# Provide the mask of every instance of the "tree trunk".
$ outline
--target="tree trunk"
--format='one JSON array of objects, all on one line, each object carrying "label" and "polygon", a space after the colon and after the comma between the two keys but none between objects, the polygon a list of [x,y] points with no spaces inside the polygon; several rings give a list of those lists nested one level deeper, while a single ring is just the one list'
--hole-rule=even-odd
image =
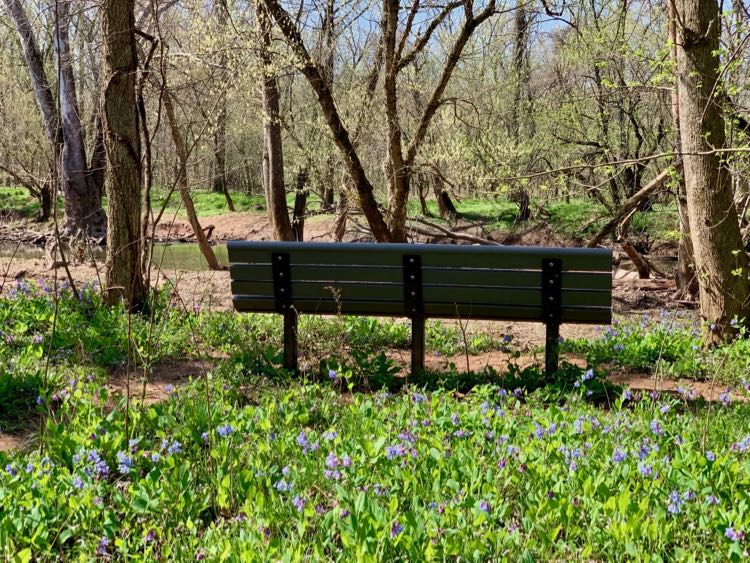
[{"label": "tree trunk", "polygon": [[206,260],[209,268],[213,270],[220,270],[218,261],[199,222],[189,190],[187,171],[188,154],[184,140],[177,124],[171,95],[165,87],[163,94],[163,104],[178,160],[178,175],[177,182],[183,204],[186,210],[187,215],[201,252]]},{"label": "tree trunk", "polygon": [[[675,168],[678,174],[676,194],[678,213],[680,238],[678,248],[678,258],[675,273],[676,290],[675,299],[696,299],[698,292],[698,283],[694,268],[694,260],[692,243],[690,236],[687,202],[682,154],[682,144],[680,134],[680,119],[678,83],[676,79],[671,92],[671,109],[674,134]],[[674,8],[674,2],[670,0],[667,4],[671,62],[676,73],[677,66],[676,27]]]},{"label": "tree trunk", "polygon": [[60,161],[61,181],[64,197],[65,221],[63,231],[65,235],[73,235],[82,232],[93,238],[101,238],[106,236],[107,219],[101,206],[101,195],[94,185],[88,166],[76,93],[71,52],[69,42],[69,16],[70,0],[58,0],[54,3],[55,11],[55,29],[54,40],[59,62],[59,79],[58,92],[63,145]]},{"label": "tree trunk", "polygon": [[729,322],[735,317],[745,320],[750,311],[747,256],[743,249],[736,209],[733,200],[729,173],[722,162],[721,155],[711,150],[724,148],[725,134],[722,112],[715,97],[720,63],[717,54],[719,50],[720,16],[716,0],[677,0],[677,70],[681,135],[689,222],[699,286],[701,316],[710,329],[705,332],[706,344],[714,344],[731,339],[735,333]]},{"label": "tree trunk", "polygon": [[339,193],[339,197],[336,206],[336,214],[334,226],[334,238],[336,242],[341,242],[345,236],[348,216],[348,196],[346,191],[343,188]]},{"label": "tree trunk", "polygon": [[308,176],[307,170],[303,169],[298,172],[296,181],[295,192],[295,200],[293,210],[292,231],[293,229],[294,240],[299,241],[304,241],[304,223],[308,193],[309,193],[307,188]]},{"label": "tree trunk", "polygon": [[136,82],[138,63],[134,23],[134,0],[105,0],[102,11],[102,32],[104,48],[104,88],[102,98],[102,125],[107,164],[109,227],[107,235],[106,280],[106,298],[108,303],[114,305],[123,300],[130,309],[141,308],[147,295],[141,264],[143,241],[141,237],[142,187],[140,130],[136,97]]},{"label": "tree trunk", "polygon": [[529,80],[530,76],[528,54],[528,18],[526,5],[519,3],[515,11],[515,34],[513,60],[515,76],[514,99],[511,108],[511,126],[513,139],[518,143],[521,129],[521,120],[530,114],[524,106],[529,94]]},{"label": "tree trunk", "polygon": [[[226,167],[226,132],[228,115],[227,110],[227,101],[226,88],[222,85],[219,92],[219,98],[217,102],[218,112],[216,127],[214,134],[214,153],[213,192],[224,194],[229,210],[233,212],[235,208],[228,189]],[[217,1],[214,7],[220,32],[224,33],[227,23],[227,14],[225,1]],[[222,79],[226,81],[226,69],[227,63],[226,46],[220,45],[219,65]]]},{"label": "tree trunk", "polygon": [[271,19],[263,4],[258,3],[258,16],[262,35],[260,56],[262,61],[263,73],[261,83],[263,115],[263,128],[264,146],[267,157],[267,194],[269,198],[267,205],[273,218],[274,239],[284,241],[295,240],[287,208],[284,178],[283,146],[282,142],[280,117],[280,97],[277,78],[272,65],[271,54]]}]

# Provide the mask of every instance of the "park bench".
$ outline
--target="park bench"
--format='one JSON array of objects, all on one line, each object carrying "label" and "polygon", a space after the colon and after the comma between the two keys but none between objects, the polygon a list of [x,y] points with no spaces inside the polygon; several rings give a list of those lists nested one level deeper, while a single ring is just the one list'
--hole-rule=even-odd
[{"label": "park bench", "polygon": [[412,320],[412,374],[421,372],[424,366],[425,318],[446,318],[523,321],[536,321],[546,324],[545,368],[549,373],[557,370],[559,350],[559,328],[561,323],[609,324],[611,320],[612,252],[604,249],[407,244],[274,242],[230,241],[228,247],[234,308],[242,312],[278,313],[284,316],[284,367],[292,371],[297,370],[297,319],[299,314],[403,316]]}]

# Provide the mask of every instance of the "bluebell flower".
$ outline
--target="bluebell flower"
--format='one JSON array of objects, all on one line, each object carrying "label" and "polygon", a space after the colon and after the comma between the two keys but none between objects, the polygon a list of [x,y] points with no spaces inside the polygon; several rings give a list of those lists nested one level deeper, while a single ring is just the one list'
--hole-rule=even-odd
[{"label": "bluebell flower", "polygon": [[339,464],[339,460],[335,453],[334,452],[330,452],[326,458],[325,461],[325,465],[330,469],[335,469]]},{"label": "bluebell flower", "polygon": [[352,463],[352,461],[349,455],[344,455],[341,460],[342,465],[347,468],[351,467]]},{"label": "bluebell flower", "polygon": [[665,414],[669,412],[670,410],[670,405],[666,404],[664,404],[659,409],[662,414]]},{"label": "bluebell flower", "polygon": [[594,378],[594,371],[593,369],[589,369],[581,376],[581,380],[584,381],[588,381]]},{"label": "bluebell flower", "polygon": [[667,510],[672,514],[680,514],[683,502],[681,495],[676,491],[672,491],[668,498],[668,503]]},{"label": "bluebell flower", "polygon": [[182,449],[181,450],[182,447],[180,442],[175,440],[169,446],[167,450],[167,453],[171,455],[181,453]]},{"label": "bluebell flower", "polygon": [[10,464],[6,464],[5,471],[12,477],[16,476],[17,475],[17,471],[14,465]]},{"label": "bluebell flower", "polygon": [[335,370],[331,369],[329,369],[328,374],[329,379],[334,380],[336,380],[337,376],[337,372]]},{"label": "bluebell flower", "polygon": [[283,476],[287,476],[290,473],[291,469],[289,466],[284,466],[281,471],[281,472]]},{"label": "bluebell flower", "polygon": [[299,496],[295,496],[292,501],[293,506],[297,509],[298,512],[302,512],[304,510],[305,502],[306,502],[304,498]]},{"label": "bluebell flower", "polygon": [[419,393],[415,393],[413,394],[412,395],[412,401],[415,403],[420,403],[425,402],[428,398],[424,395]]},{"label": "bluebell flower", "polygon": [[286,492],[291,491],[293,487],[291,483],[289,483],[284,479],[283,478],[279,480],[272,486],[278,491],[281,492]]},{"label": "bluebell flower", "polygon": [[652,466],[644,463],[639,463],[638,466],[638,470],[641,474],[642,475],[646,477],[649,477],[653,475],[653,471]]},{"label": "bluebell flower", "polygon": [[129,457],[123,452],[119,451],[116,455],[117,460],[118,464],[118,471],[122,474],[128,474],[134,466],[133,460]]},{"label": "bluebell flower", "polygon": [[96,550],[96,554],[102,556],[109,555],[107,550],[109,546],[109,541],[107,537],[102,537],[98,545]]},{"label": "bluebell flower", "polygon": [[706,498],[706,502],[710,505],[718,505],[720,502],[719,498],[714,495],[708,495]]},{"label": "bluebell flower", "polygon": [[161,454],[158,452],[152,452],[150,456],[150,458],[153,463],[157,463],[159,462],[161,458]]},{"label": "bluebell flower", "polygon": [[711,462],[715,461],[715,454],[711,451],[707,451],[705,455],[706,455],[706,459]]},{"label": "bluebell flower", "polygon": [[403,532],[403,527],[398,521],[394,521],[391,527],[390,531],[390,535],[391,539],[394,539]]},{"label": "bluebell flower", "polygon": [[479,506],[480,510],[485,511],[483,512],[489,513],[491,512],[491,508],[489,504],[486,500],[482,500],[479,502]]},{"label": "bluebell flower", "polygon": [[204,432],[201,434],[201,438],[203,442],[207,444],[209,441],[209,436],[208,432]]},{"label": "bluebell flower", "polygon": [[620,463],[624,461],[627,457],[627,453],[619,448],[616,448],[612,456],[612,461],[616,463]]},{"label": "bluebell flower", "polygon": [[76,475],[73,480],[72,482],[73,486],[77,489],[83,489],[84,487],[84,483],[80,476]]},{"label": "bluebell flower", "polygon": [[729,406],[730,405],[732,401],[730,393],[730,390],[725,391],[719,395],[719,399],[721,403],[725,406]]},{"label": "bluebell flower", "polygon": [[623,391],[622,397],[624,401],[629,401],[633,399],[633,394],[631,389],[628,388]]},{"label": "bluebell flower", "polygon": [[230,425],[226,424],[228,425],[223,425],[218,427],[217,430],[217,434],[221,437],[225,437],[229,435],[234,432],[234,428]]},{"label": "bluebell flower", "polygon": [[323,438],[328,441],[332,441],[336,439],[339,435],[338,432],[334,431],[328,431],[323,434]]},{"label": "bluebell flower", "polygon": [[652,420],[650,424],[650,428],[653,433],[658,436],[662,436],[664,433],[664,431],[659,421],[655,419],[653,420]]},{"label": "bluebell flower", "polygon": [[744,538],[744,533],[729,526],[725,531],[725,536],[729,539],[734,542],[741,542]]},{"label": "bluebell flower", "polygon": [[386,447],[386,455],[389,460],[391,460],[397,457],[404,455],[405,451],[403,444],[397,444],[390,446]]},{"label": "bluebell flower", "polygon": [[30,463],[27,463],[25,470],[26,473],[31,473],[34,471],[34,467],[33,463],[29,462]]},{"label": "bluebell flower", "polygon": [[454,426],[456,426],[460,424],[460,419],[458,414],[454,412],[454,413],[451,414],[451,421]]}]

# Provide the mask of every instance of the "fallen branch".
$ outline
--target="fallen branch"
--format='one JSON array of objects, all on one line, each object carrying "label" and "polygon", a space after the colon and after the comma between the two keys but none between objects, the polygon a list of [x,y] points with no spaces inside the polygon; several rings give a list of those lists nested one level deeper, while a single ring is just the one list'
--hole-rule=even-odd
[{"label": "fallen branch", "polygon": [[630,198],[619,208],[610,221],[606,223],[598,233],[591,239],[587,245],[588,249],[598,246],[611,231],[616,227],[642,202],[662,187],[666,182],[670,176],[670,169],[665,169],[648,184]]},{"label": "fallen branch", "polygon": [[413,226],[408,227],[414,232],[427,236],[450,238],[456,240],[462,240],[482,245],[503,246],[499,243],[482,237],[451,231],[435,223],[426,220],[422,218],[410,218],[410,221],[417,222],[437,230],[438,232],[433,232]]},{"label": "fallen branch", "polygon": [[630,242],[624,239],[620,239],[619,242],[624,251],[628,256],[636,268],[640,279],[650,279],[651,266],[635,248]]}]

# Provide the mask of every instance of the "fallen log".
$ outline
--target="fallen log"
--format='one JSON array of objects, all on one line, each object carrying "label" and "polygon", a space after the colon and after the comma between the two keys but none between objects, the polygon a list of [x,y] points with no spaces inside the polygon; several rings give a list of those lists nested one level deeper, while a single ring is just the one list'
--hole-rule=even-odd
[{"label": "fallen log", "polygon": [[604,238],[612,232],[639,204],[658,190],[663,187],[670,176],[671,170],[667,169],[659,174],[648,184],[626,201],[616,212],[611,220],[605,224],[599,232],[588,242],[587,247],[592,248],[600,245]]}]

